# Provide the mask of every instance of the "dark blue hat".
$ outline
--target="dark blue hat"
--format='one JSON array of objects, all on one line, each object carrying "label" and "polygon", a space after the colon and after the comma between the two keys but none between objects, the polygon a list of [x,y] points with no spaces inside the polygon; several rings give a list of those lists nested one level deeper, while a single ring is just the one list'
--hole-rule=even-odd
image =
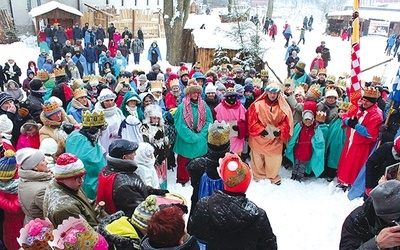
[{"label": "dark blue hat", "polygon": [[110,144],[109,149],[109,156],[115,158],[121,158],[125,155],[127,155],[133,153],[137,150],[138,146],[138,143],[124,139],[117,139]]}]

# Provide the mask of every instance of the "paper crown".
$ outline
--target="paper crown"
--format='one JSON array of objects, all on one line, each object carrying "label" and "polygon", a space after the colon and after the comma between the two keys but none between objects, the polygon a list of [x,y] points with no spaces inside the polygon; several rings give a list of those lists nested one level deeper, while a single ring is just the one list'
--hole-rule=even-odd
[{"label": "paper crown", "polygon": [[79,218],[70,217],[62,222],[53,232],[54,240],[49,242],[49,245],[55,249],[59,250],[60,249],[68,250],[77,249],[96,249],[96,246],[99,240],[99,236],[96,232],[86,221],[81,215]]},{"label": "paper crown", "polygon": [[189,73],[189,72],[186,66],[180,66],[182,67],[178,70],[180,71],[178,72],[180,77],[182,77],[184,75],[188,75]]},{"label": "paper crown", "polygon": [[338,109],[347,111],[348,110],[349,110],[351,104],[348,102],[339,102]]},{"label": "paper crown", "polygon": [[371,87],[366,87],[365,89],[364,87],[364,92],[363,97],[376,98],[378,98],[380,94],[379,90],[377,88]]},{"label": "paper crown", "polygon": [[90,113],[92,112],[89,111],[87,109],[86,111],[82,113],[82,127],[97,127],[106,125],[105,116],[103,111]]},{"label": "paper crown", "polygon": [[228,65],[226,64],[222,64],[220,67],[220,69],[225,69],[223,68],[228,69]]},{"label": "paper crown", "polygon": [[128,77],[120,77],[118,80],[119,83],[125,83],[129,84],[130,80]]},{"label": "paper crown", "polygon": [[45,70],[38,70],[35,77],[33,78],[40,79],[42,81],[47,81],[49,79],[49,75],[47,71]]},{"label": "paper crown", "polygon": [[20,235],[17,239],[20,246],[25,250],[51,250],[51,248],[47,242],[54,239],[52,231],[54,229],[52,224],[48,218],[42,219],[37,218],[32,220],[21,229],[20,230]]},{"label": "paper crown", "polygon": [[160,80],[155,80],[157,81],[152,81],[151,84],[151,92],[160,91],[162,92],[162,87],[163,89],[164,82]]},{"label": "paper crown", "polygon": [[194,67],[199,68],[201,68],[201,63],[199,61],[195,63]]},{"label": "paper crown", "polygon": [[382,78],[378,76],[373,76],[372,81],[377,83],[381,83]]},{"label": "paper crown", "polygon": [[236,71],[237,69],[241,69],[241,65],[240,64],[237,64],[233,65],[233,70]]},{"label": "paper crown", "polygon": [[224,121],[220,122],[216,121],[215,119],[214,123],[210,124],[208,130],[208,143],[213,145],[220,146],[225,144],[229,142],[230,127],[229,124]]},{"label": "paper crown", "polygon": [[326,77],[327,73],[327,70],[324,68],[318,70],[318,76],[320,74],[324,74]]},{"label": "paper crown", "polygon": [[89,75],[84,75],[82,78],[83,82],[85,82],[85,83],[89,81],[90,77],[89,79]]},{"label": "paper crown", "polygon": [[322,111],[317,111],[316,114],[316,120],[319,122],[325,122],[326,118],[326,113]]},{"label": "paper crown", "polygon": [[293,85],[294,83],[294,79],[288,78],[287,77],[284,81],[285,86],[287,84]]},{"label": "paper crown", "polygon": [[50,79],[55,79],[55,74],[54,73],[50,73],[49,76]]},{"label": "paper crown", "polygon": [[262,69],[260,73],[261,76],[264,77],[268,77],[269,75],[269,74],[268,70]]},{"label": "paper crown", "polygon": [[66,75],[65,70],[64,68],[54,68],[54,73],[56,77],[63,76],[65,76]]},{"label": "paper crown", "polygon": [[259,78],[253,78],[252,83],[253,86],[261,87],[262,85],[262,80]]},{"label": "paper crown", "polygon": [[351,77],[351,75],[349,73],[345,72],[343,73],[342,73],[341,77],[345,78],[346,79]]},{"label": "paper crown", "polygon": [[337,78],[333,75],[328,75],[326,79],[326,81],[331,81],[329,82],[335,83],[336,79]]},{"label": "paper crown", "polygon": [[316,69],[312,69],[310,73],[312,76],[316,76],[318,72],[318,70]]},{"label": "paper crown", "polygon": [[312,97],[315,99],[321,98],[319,97],[321,96],[320,85],[318,84],[312,84],[309,88],[307,92]]},{"label": "paper crown", "polygon": [[304,92],[307,92],[308,88],[308,84],[306,83],[300,83],[299,82],[298,87],[302,87],[304,90]]},{"label": "paper crown", "polygon": [[179,86],[179,79],[174,79],[170,81],[169,84],[170,88],[172,88],[174,86]]},{"label": "paper crown", "polygon": [[98,81],[102,83],[106,83],[106,78],[105,78],[101,76],[99,76],[98,79]]},{"label": "paper crown", "polygon": [[56,113],[56,112],[60,111],[60,107],[59,107],[57,102],[55,101],[46,101],[42,106],[43,111],[46,116],[51,116],[51,115]]},{"label": "paper crown", "polygon": [[298,61],[295,67],[299,69],[300,71],[304,71],[306,64],[304,62],[300,61]]},{"label": "paper crown", "polygon": [[74,90],[73,94],[75,99],[77,99],[81,97],[86,97],[87,95],[87,89],[83,88],[78,88]]},{"label": "paper crown", "polygon": [[294,90],[294,94],[295,96],[299,94],[304,96],[305,95],[305,91],[303,87],[301,86],[297,86]]},{"label": "paper crown", "polygon": [[225,97],[228,96],[238,95],[236,88],[232,87],[228,87],[225,92],[225,96],[224,94]]},{"label": "paper crown", "polygon": [[346,80],[340,80],[337,82],[337,86],[341,88],[341,89],[345,91],[347,87],[347,83]]}]

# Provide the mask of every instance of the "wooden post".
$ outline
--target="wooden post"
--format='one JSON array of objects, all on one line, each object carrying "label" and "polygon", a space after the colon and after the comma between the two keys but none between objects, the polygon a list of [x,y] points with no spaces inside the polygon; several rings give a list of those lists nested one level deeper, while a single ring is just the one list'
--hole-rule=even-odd
[{"label": "wooden post", "polygon": [[134,38],[135,34],[134,36],[135,32],[135,11],[136,10],[132,9],[132,35]]}]

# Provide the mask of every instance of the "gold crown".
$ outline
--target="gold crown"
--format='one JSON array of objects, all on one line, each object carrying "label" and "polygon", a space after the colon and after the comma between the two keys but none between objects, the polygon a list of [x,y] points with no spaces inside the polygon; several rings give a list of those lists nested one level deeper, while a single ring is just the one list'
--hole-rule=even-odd
[{"label": "gold crown", "polygon": [[297,95],[298,94],[302,94],[304,97],[305,92],[304,88],[301,86],[297,86],[294,90],[294,94]]},{"label": "gold crown", "polygon": [[368,88],[364,88],[364,92],[363,97],[378,98],[380,94],[379,90],[373,87],[366,87]]},{"label": "gold crown", "polygon": [[302,87],[304,90],[304,92],[307,92],[308,88],[308,84],[306,83],[300,83],[299,82],[298,87]]},{"label": "gold crown", "polygon": [[40,79],[42,81],[47,81],[49,79],[49,75],[47,71],[45,70],[38,70],[35,77],[33,78]]},{"label": "gold crown", "polygon": [[160,89],[162,90],[164,83],[164,82],[160,80],[155,80],[157,81],[152,81],[151,84],[151,89],[155,89],[159,90]]},{"label": "gold crown", "polygon": [[264,77],[268,77],[269,75],[269,74],[268,70],[262,69],[260,73],[260,75]]},{"label": "gold crown", "polygon": [[318,72],[318,70],[316,69],[312,69],[310,73],[312,76],[316,76]]},{"label": "gold crown", "polygon": [[253,78],[252,82],[253,86],[256,86],[261,87],[262,85],[262,80],[259,78]]},{"label": "gold crown", "polygon": [[174,79],[170,81],[169,84],[170,88],[172,88],[172,86],[179,86],[179,79]]},{"label": "gold crown", "polygon": [[63,76],[65,76],[66,75],[65,70],[64,68],[54,68],[54,73],[56,77]]},{"label": "gold crown", "polygon": [[222,64],[220,67],[220,69],[223,69],[224,68],[228,69],[228,65],[226,64]]},{"label": "gold crown", "polygon": [[335,83],[336,79],[337,78],[333,75],[329,75],[328,77],[327,75],[326,81],[331,81],[329,82]]},{"label": "gold crown", "polygon": [[341,110],[345,110],[345,111],[349,110],[351,104],[348,102],[346,102],[342,101],[344,102],[339,102],[339,107],[337,107]]},{"label": "gold crown", "polygon": [[287,77],[284,81],[285,86],[287,84],[293,85],[294,83],[294,79],[288,78]]},{"label": "gold crown", "polygon": [[95,127],[102,126],[106,125],[105,116],[103,111],[101,111],[98,113],[96,112],[90,113],[90,111],[86,110],[86,111],[82,113],[82,126],[85,127]]},{"label": "gold crown", "polygon": [[237,92],[235,88],[234,87],[230,87],[226,89],[225,94],[227,95],[232,94],[234,94],[232,93],[237,94]]},{"label": "gold crown", "polygon": [[344,80],[340,80],[337,82],[337,86],[344,90],[346,90],[347,86],[347,82]]},{"label": "gold crown", "polygon": [[235,70],[241,68],[241,65],[240,64],[236,64],[234,65],[233,66],[234,71]]},{"label": "gold crown", "polygon": [[60,110],[60,107],[59,107],[57,102],[55,101],[51,101],[53,102],[45,102],[42,106],[42,107],[44,114],[54,114],[55,112]]},{"label": "gold crown", "polygon": [[337,95],[338,93],[338,98],[342,98],[343,94],[343,92],[341,88],[339,86],[335,85],[330,85],[332,86],[327,86],[325,89],[325,94],[328,90],[332,90],[336,91]]},{"label": "gold crown", "polygon": [[98,79],[99,82],[106,83],[106,78],[105,78],[101,76],[99,76]]},{"label": "gold crown", "polygon": [[317,111],[316,114],[316,120],[319,122],[325,122],[326,117],[326,113],[322,111]]},{"label": "gold crown", "polygon": [[90,79],[91,78],[87,75],[84,75],[82,78],[83,82],[85,82],[85,83],[89,81]]},{"label": "gold crown", "polygon": [[377,76],[373,76],[372,81],[374,82],[381,83],[381,79],[382,81],[381,77]]},{"label": "gold crown", "polygon": [[217,120],[213,122],[215,123],[210,124],[208,130],[208,143],[214,145],[218,146],[223,145],[229,142],[230,127],[229,124],[224,121],[220,122],[219,123]]},{"label": "gold crown", "polygon": [[125,83],[129,84],[130,80],[128,77],[120,77],[118,80],[119,83]]},{"label": "gold crown", "polygon": [[351,77],[351,75],[349,73],[345,72],[344,73],[343,72],[341,76],[345,78],[346,79]]},{"label": "gold crown", "polygon": [[308,93],[315,99],[321,98],[319,97],[321,96],[320,85],[318,84],[312,84],[309,88],[307,93]]},{"label": "gold crown", "polygon": [[54,73],[50,73],[49,76],[49,78],[54,80],[55,78],[55,74]]},{"label": "gold crown", "polygon": [[201,68],[201,63],[199,61],[195,63],[194,67]]},{"label": "gold crown", "polygon": [[318,70],[318,75],[321,74],[325,74],[326,77],[327,73],[327,70],[324,68]]},{"label": "gold crown", "polygon": [[84,88],[78,88],[74,90],[73,94],[75,99],[77,99],[81,97],[86,97],[87,95],[87,90]]}]

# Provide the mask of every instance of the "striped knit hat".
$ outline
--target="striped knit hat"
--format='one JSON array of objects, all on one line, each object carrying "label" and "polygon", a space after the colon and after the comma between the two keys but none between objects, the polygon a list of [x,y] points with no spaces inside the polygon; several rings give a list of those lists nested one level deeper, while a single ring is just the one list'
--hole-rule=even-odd
[{"label": "striped knit hat", "polygon": [[13,178],[15,174],[17,169],[16,166],[16,160],[14,151],[10,150],[6,150],[4,153],[4,158],[3,156],[0,160],[0,180],[8,181],[9,180]]},{"label": "striped knit hat", "polygon": [[64,179],[80,177],[86,174],[86,170],[85,170],[83,162],[74,155],[69,153],[63,153],[58,157],[57,161],[53,170],[55,177],[56,180],[62,180]]}]

